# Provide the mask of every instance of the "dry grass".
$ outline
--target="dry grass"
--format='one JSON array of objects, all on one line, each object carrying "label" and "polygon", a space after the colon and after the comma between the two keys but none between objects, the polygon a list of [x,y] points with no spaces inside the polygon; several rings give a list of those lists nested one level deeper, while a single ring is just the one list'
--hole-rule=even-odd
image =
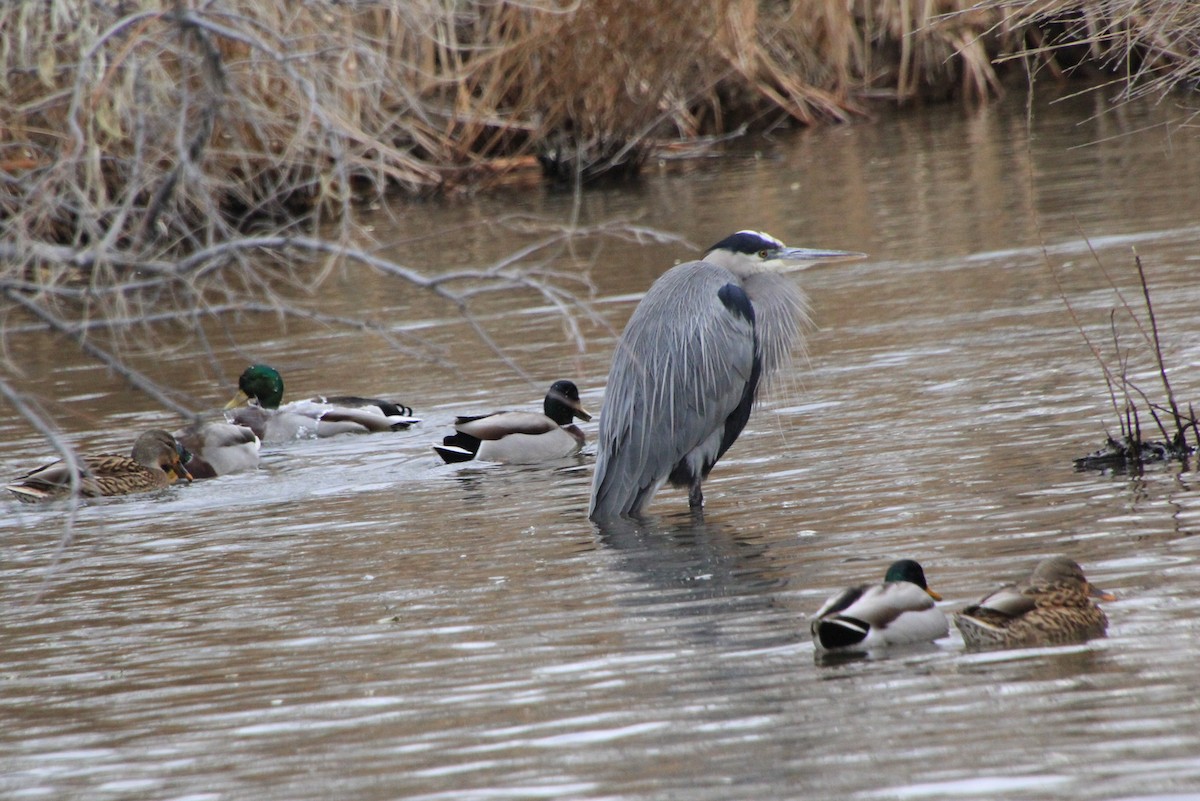
[{"label": "dry grass", "polygon": [[1058,67],[1072,46],[1125,78],[1131,91],[1159,91],[1197,80],[1200,7],[1186,1],[1121,0],[1100,4],[1071,0],[849,0],[664,0],[658,3],[618,0],[449,3],[427,0],[260,2],[253,0],[154,0],[136,5],[68,0],[15,0],[0,7],[0,112],[0,224],[8,262],[52,254],[36,246],[51,243],[92,251],[98,272],[118,253],[127,260],[190,250],[232,238],[253,222],[345,220],[355,199],[399,189],[412,193],[474,187],[537,156],[546,169],[563,176],[633,169],[661,143],[790,118],[804,124],[859,114],[866,99],[884,97],[900,101],[949,94],[977,102],[1000,90],[994,60],[1033,54]]},{"label": "dry grass", "polygon": [[996,82],[978,38],[989,20],[958,16],[938,22],[938,15],[963,7],[965,0],[920,3],[813,0],[761,4],[754,0],[668,0],[650,5],[632,0],[446,3],[406,0],[281,2],[160,0],[132,5],[60,0],[19,0],[0,6],[0,60],[7,78],[0,92],[5,127],[0,133],[0,211],[7,243],[36,241],[137,251],[148,240],[185,249],[229,237],[249,220],[292,219],[302,212],[342,217],[355,197],[400,188],[411,193],[473,185],[525,155],[594,172],[638,163],[658,141],[729,131],[747,119],[787,116],[805,123],[853,115],[863,94],[886,92],[905,100],[958,74],[966,94],[983,97]]},{"label": "dry grass", "polygon": [[1177,89],[1195,90],[1200,79],[1200,4],[1187,0],[1110,0],[1100,3],[1083,0],[983,0],[979,9],[1002,16],[997,27],[1023,38],[1028,46],[1004,58],[1019,58],[1041,64],[1058,74],[1078,70],[1099,70],[1111,76],[1125,99],[1146,95],[1160,96]]}]

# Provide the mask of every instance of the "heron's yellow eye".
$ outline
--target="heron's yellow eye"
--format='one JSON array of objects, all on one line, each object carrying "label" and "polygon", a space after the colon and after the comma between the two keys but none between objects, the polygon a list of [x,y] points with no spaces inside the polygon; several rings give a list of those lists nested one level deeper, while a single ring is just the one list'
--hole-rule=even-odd
[{"label": "heron's yellow eye", "polygon": [[769,252],[766,248],[758,252],[760,258],[764,259],[764,260],[768,258]]}]

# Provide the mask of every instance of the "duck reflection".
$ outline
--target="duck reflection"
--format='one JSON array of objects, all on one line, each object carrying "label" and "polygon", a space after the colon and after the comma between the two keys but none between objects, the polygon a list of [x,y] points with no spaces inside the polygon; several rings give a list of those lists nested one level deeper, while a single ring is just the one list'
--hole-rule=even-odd
[{"label": "duck reflection", "polygon": [[487,509],[498,515],[512,514],[518,517],[529,517],[531,500],[536,499],[538,512],[555,511],[575,517],[579,486],[587,477],[586,463],[579,457],[573,456],[560,460],[557,466],[537,465],[505,465],[493,463],[466,462],[449,466],[440,465],[430,474],[449,479],[456,488],[455,502],[462,508]]}]

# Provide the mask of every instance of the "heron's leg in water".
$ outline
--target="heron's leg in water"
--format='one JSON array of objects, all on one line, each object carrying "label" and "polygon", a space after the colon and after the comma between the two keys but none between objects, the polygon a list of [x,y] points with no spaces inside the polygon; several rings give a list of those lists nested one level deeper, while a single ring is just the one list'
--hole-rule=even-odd
[{"label": "heron's leg in water", "polygon": [[693,509],[698,509],[703,507],[703,495],[701,485],[701,479],[698,475],[691,485],[689,492],[689,507]]}]

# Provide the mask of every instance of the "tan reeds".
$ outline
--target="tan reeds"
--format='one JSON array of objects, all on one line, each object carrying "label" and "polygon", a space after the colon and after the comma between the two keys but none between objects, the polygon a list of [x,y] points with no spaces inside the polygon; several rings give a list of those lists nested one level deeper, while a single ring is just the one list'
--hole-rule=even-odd
[{"label": "tan reeds", "polygon": [[1111,0],[1101,3],[1082,0],[985,0],[979,4],[980,10],[1003,15],[998,27],[1024,35],[1030,45],[1006,58],[1036,58],[1057,73],[1082,65],[1096,67],[1113,76],[1127,99],[1143,95],[1161,95],[1180,87],[1194,90],[1200,75],[1200,5],[1190,0]]},{"label": "tan reeds", "polygon": [[[60,0],[18,0],[0,6],[0,62],[9,78],[0,91],[0,109],[7,124],[0,134],[0,211],[8,243],[35,241],[135,249],[148,238],[172,244],[218,238],[254,219],[289,217],[309,211],[342,213],[354,194],[465,185],[481,177],[480,167],[501,157],[538,154],[549,164],[561,155],[593,165],[639,161],[653,141],[721,132],[773,109],[802,121],[843,118],[858,108],[855,96],[876,83],[880,52],[899,51],[895,94],[908,99],[935,74],[951,70],[975,77],[977,94],[994,80],[961,31],[966,22],[936,23],[935,14],[965,5],[965,0],[920,3],[810,0],[760,6],[757,0],[674,0],[447,4],[433,0],[379,0],[359,3],[156,0],[124,14],[121,4],[77,3]],[[974,63],[955,69],[955,45]]]},{"label": "tan reeds", "polygon": [[0,220],[9,252],[31,241],[134,251],[150,239],[173,248],[221,239],[253,219],[289,218],[311,211],[342,215],[356,194],[468,186],[523,156],[539,155],[550,169],[636,165],[658,141],[728,131],[746,120],[789,116],[805,123],[854,114],[865,97],[887,95],[903,101],[934,93],[979,99],[999,90],[992,59],[1006,57],[1004,35],[1015,30],[1045,44],[1029,51],[1045,55],[1066,43],[1086,44],[1101,63],[1119,65],[1147,91],[1195,79],[1200,9],[1195,3],[1122,0],[1101,4],[1064,0],[984,0],[798,0],[769,4],[751,0],[618,0],[445,3],[432,0],[269,2],[159,0],[132,6],[56,0],[16,0],[0,7],[0,61],[8,78],[0,88]]}]

